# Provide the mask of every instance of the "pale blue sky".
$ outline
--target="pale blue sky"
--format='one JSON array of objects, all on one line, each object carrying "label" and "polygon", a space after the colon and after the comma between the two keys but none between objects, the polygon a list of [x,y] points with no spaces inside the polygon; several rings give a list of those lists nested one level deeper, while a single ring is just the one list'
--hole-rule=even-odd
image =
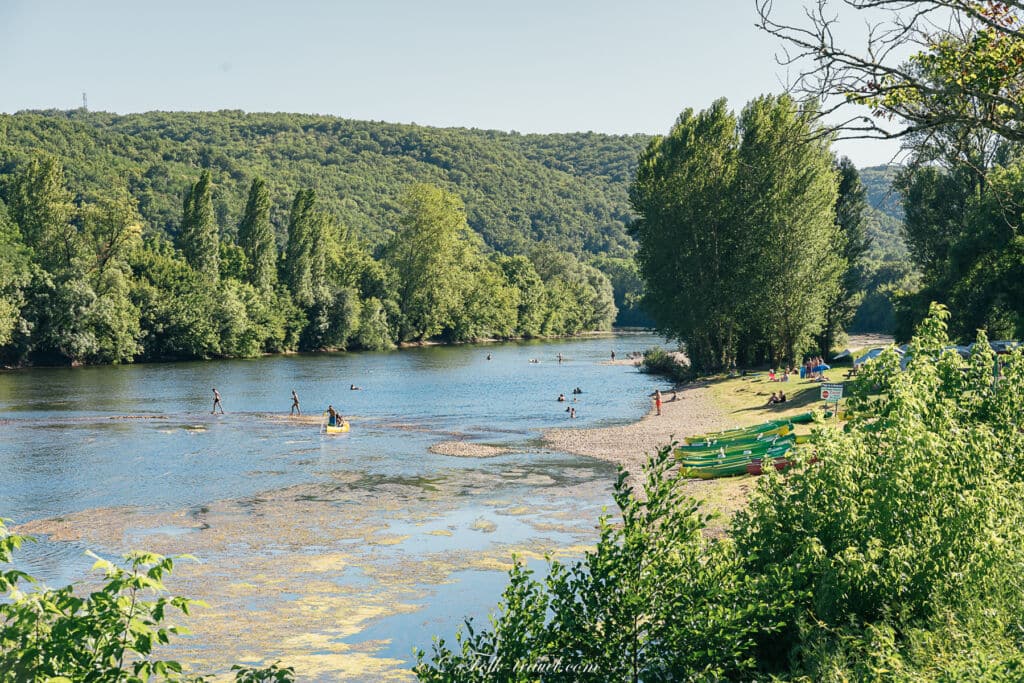
[{"label": "pale blue sky", "polygon": [[[537,132],[594,131],[612,133],[664,133],[684,107],[703,108],[722,95],[737,109],[755,95],[780,90],[775,41],[755,28],[754,0],[521,0],[501,3],[484,0],[425,0],[233,2],[178,0],[155,2],[0,0],[0,111],[80,107],[82,90],[87,91],[90,109],[119,112],[232,109],[333,114],[349,118]],[[896,150],[890,145],[850,141],[838,147],[862,166],[888,162]]]}]

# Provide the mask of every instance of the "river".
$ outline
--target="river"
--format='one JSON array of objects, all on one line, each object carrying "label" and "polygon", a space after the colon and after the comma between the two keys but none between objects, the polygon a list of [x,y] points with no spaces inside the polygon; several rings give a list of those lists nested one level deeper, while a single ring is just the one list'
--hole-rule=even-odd
[{"label": "river", "polygon": [[[88,549],[111,559],[131,549],[196,556],[197,561],[179,562],[168,582],[170,591],[209,602],[187,621],[197,635],[180,639],[170,653],[198,671],[223,672],[233,663],[282,660],[297,667],[300,680],[408,680],[412,647],[429,648],[433,634],[451,636],[464,614],[483,618],[497,603],[513,551],[540,570],[544,553],[574,559],[596,538],[595,520],[610,501],[614,468],[606,463],[547,450],[539,437],[543,429],[558,426],[600,426],[638,419],[647,409],[656,380],[629,367],[604,363],[613,348],[620,356],[664,341],[646,333],[557,341],[417,348],[388,353],[314,354],[222,361],[0,372],[0,513],[39,537],[19,554],[19,566],[55,587],[89,575]],[[429,452],[430,445],[449,440],[495,444],[511,451],[492,458],[453,457]],[[321,436],[318,418],[329,402],[339,408],[353,424],[349,434]],[[292,388],[298,392],[307,420],[287,420]],[[210,415],[213,386],[222,394],[226,415]],[[576,403],[557,403],[560,392],[571,398],[575,386],[583,390]],[[577,409],[575,421],[564,411],[569,404]]]}]

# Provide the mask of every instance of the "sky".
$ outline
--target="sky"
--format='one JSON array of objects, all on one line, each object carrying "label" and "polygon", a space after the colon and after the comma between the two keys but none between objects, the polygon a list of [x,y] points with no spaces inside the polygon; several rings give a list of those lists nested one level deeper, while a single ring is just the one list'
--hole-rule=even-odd
[{"label": "sky", "polygon": [[[722,96],[737,110],[757,95],[781,91],[783,70],[774,62],[779,43],[756,28],[755,0],[337,0],[117,2],[112,1],[0,0],[0,112],[47,108],[70,109],[82,106],[82,92],[87,93],[89,110],[123,113],[157,110],[212,110],[277,111],[326,114],[356,119],[534,132],[666,133],[682,109],[703,109]],[[890,162],[898,150],[892,143],[847,140],[836,147],[862,167]],[[781,0],[789,11],[799,9],[799,0]]]}]

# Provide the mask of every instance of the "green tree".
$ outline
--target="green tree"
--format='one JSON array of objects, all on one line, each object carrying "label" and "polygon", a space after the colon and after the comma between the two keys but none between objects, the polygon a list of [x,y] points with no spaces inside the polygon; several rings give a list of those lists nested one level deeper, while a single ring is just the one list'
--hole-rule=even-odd
[{"label": "green tree", "polygon": [[721,99],[700,115],[685,110],[667,137],[654,139],[643,155],[630,195],[638,217],[631,228],[639,243],[637,257],[646,287],[645,305],[661,330],[683,342],[693,367],[702,371],[723,369],[740,358],[753,363],[764,358],[793,361],[823,324],[824,302],[835,296],[841,263],[832,250],[836,236],[835,215],[836,188],[827,141],[818,137],[814,110],[801,109],[790,97],[762,97],[748,104],[738,122]]},{"label": "green tree", "polygon": [[[836,100],[831,109],[835,111],[846,106],[869,106],[876,119],[861,116],[842,116],[839,128],[854,135],[896,138],[953,124],[988,130],[1010,140],[1024,140],[1024,110],[1021,106],[1024,78],[1024,37],[1020,31],[1024,7],[1019,1],[917,0],[909,4],[900,0],[852,0],[842,3],[825,0],[810,5],[798,15],[802,23],[788,24],[789,15],[778,10],[772,0],[757,0],[761,28],[783,41],[785,62],[799,74],[791,88],[822,101]],[[865,33],[866,45],[850,47],[835,26],[841,22],[861,23],[865,20],[872,22],[872,30]]]},{"label": "green tree", "polygon": [[322,290],[326,285],[326,218],[315,209],[316,196],[312,188],[297,192],[293,202],[289,222],[284,268],[284,279],[296,303],[303,308],[309,308],[324,297]]},{"label": "green tree", "polygon": [[764,96],[747,104],[740,117],[738,167],[732,199],[741,208],[734,228],[743,236],[730,268],[739,271],[748,283],[740,303],[751,343],[765,343],[770,361],[795,364],[825,322],[825,303],[835,298],[843,265],[834,250],[839,234],[836,223],[837,186],[827,139],[816,137],[815,109],[801,109],[794,100],[786,96]]},{"label": "green tree", "polygon": [[272,289],[277,280],[277,245],[274,230],[270,220],[271,203],[266,183],[262,178],[257,177],[252,182],[243,217],[238,227],[238,243],[246,254],[249,266],[248,281],[259,289]]},{"label": "green tree", "polygon": [[542,333],[543,325],[547,312],[545,286],[531,261],[526,256],[518,255],[516,256],[499,256],[497,262],[509,284],[517,290],[516,330],[519,335],[527,337],[536,337]]},{"label": "green tree", "polygon": [[208,278],[217,279],[219,275],[219,233],[212,198],[212,177],[209,170],[204,170],[199,179],[186,193],[183,214],[178,236],[180,247],[187,263]]},{"label": "green tree", "polygon": [[36,154],[20,167],[14,177],[8,200],[8,209],[10,217],[18,227],[25,242],[33,251],[33,258],[44,269],[56,275],[71,272],[80,251],[80,236],[73,222],[77,212],[72,200],[72,193],[67,189],[63,168],[58,160],[49,156]]},{"label": "green tree", "polygon": [[372,297],[363,302],[357,334],[355,341],[360,348],[372,351],[380,351],[389,349],[394,346],[394,340],[389,324],[387,313],[383,304],[379,299]]},{"label": "green tree", "polygon": [[506,338],[514,335],[518,318],[519,300],[519,290],[509,284],[500,266],[483,256],[470,254],[462,267],[463,289],[460,297],[462,302],[453,315],[449,336],[452,341],[469,341],[487,338]]},{"label": "green tree", "polygon": [[740,274],[729,267],[739,250],[742,236],[736,233],[734,217],[736,210],[731,194],[736,169],[737,121],[727,108],[726,100],[718,100],[707,110],[697,114],[688,109],[682,113],[667,136],[655,138],[641,156],[635,180],[630,189],[630,200],[638,217],[630,227],[639,244],[637,258],[646,287],[644,306],[663,332],[684,342],[693,367],[703,370],[729,366],[736,360],[740,331]]},{"label": "green tree", "polygon": [[31,263],[28,249],[23,243],[17,227],[8,217],[5,206],[0,201],[0,358],[11,359],[17,352],[14,343],[16,338],[25,338],[29,331],[21,313],[25,303],[25,290],[31,279]]},{"label": "green tree", "polygon": [[440,188],[422,184],[411,187],[402,198],[403,213],[397,230],[384,249],[383,259],[397,274],[399,279],[396,300],[401,312],[399,338],[403,341],[421,341],[438,335],[450,325],[461,295],[460,269],[464,246],[469,230],[462,202],[454,195]]},{"label": "green tree", "polygon": [[1022,478],[1016,460],[1024,447],[1014,411],[1024,404],[1024,359],[1019,353],[1006,359],[1001,378],[994,382],[995,357],[982,333],[968,361],[948,350],[947,311],[935,305],[908,348],[909,363],[903,371],[898,354],[891,349],[867,366],[850,389],[849,407],[854,417],[845,429],[818,432],[814,454],[821,464],[803,467],[794,475],[764,477],[747,509],[737,514],[733,534],[746,565],[750,593],[767,596],[774,606],[764,614],[775,626],[758,637],[760,652],[773,654],[762,661],[763,669],[811,679],[1003,680],[1021,664],[1019,635],[1024,597],[1005,582],[1024,565]]},{"label": "green tree", "polygon": [[824,323],[817,338],[818,349],[826,356],[842,341],[845,332],[853,321],[864,299],[866,284],[866,256],[871,246],[871,241],[868,235],[865,213],[867,208],[866,192],[855,166],[848,158],[844,157],[835,165],[838,176],[838,195],[835,211],[839,233],[836,246],[841,248],[841,257],[843,272],[834,298],[826,303]]},{"label": "green tree", "polygon": [[164,360],[206,358],[220,354],[220,334],[213,317],[216,303],[204,277],[175,255],[169,244],[161,240],[152,240],[138,253],[132,265],[135,276],[132,282],[131,298],[139,311],[142,349],[140,356],[147,360]]}]

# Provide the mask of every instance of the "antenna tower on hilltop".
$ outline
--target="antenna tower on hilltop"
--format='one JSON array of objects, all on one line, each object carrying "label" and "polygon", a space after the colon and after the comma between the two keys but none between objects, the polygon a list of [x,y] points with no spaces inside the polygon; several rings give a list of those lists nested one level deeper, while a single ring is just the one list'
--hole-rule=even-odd
[{"label": "antenna tower on hilltop", "polygon": [[84,111],[88,111],[87,93],[84,90],[82,93],[82,108]]}]

